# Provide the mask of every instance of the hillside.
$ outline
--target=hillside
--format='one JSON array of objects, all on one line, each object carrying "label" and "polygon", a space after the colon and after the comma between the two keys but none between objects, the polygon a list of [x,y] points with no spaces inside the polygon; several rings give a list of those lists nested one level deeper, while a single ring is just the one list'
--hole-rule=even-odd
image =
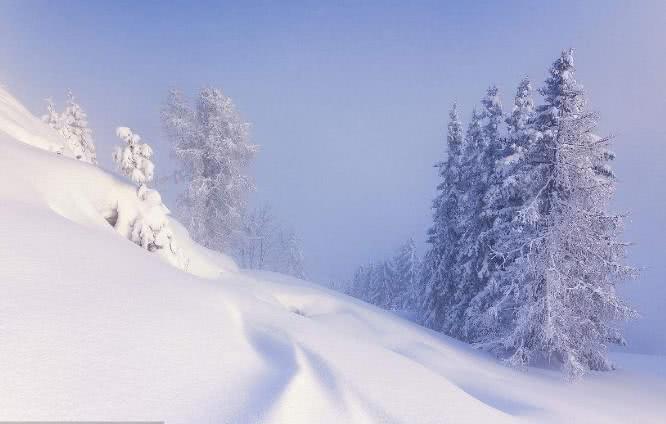
[{"label": "hillside", "polygon": [[343,423],[544,422],[659,422],[666,414],[666,358],[616,354],[619,371],[592,375],[577,383],[567,383],[556,372],[534,369],[520,373],[459,342],[427,330],[364,303],[307,282],[277,274],[240,271],[231,259],[194,244],[176,221],[170,220],[177,242],[189,261],[185,271],[171,265],[167,259],[131,243],[108,224],[109,207],[139,208],[132,186],[100,169],[69,158],[58,136],[43,124],[0,87],[0,316],[0,420],[163,420],[170,423]]}]

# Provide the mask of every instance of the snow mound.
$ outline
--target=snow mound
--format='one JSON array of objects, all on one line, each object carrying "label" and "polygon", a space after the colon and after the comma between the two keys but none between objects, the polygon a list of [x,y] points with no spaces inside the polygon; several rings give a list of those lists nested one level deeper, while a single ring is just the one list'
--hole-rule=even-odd
[{"label": "snow mound", "polygon": [[0,420],[161,420],[171,423],[362,423],[529,422],[661,422],[666,415],[666,360],[655,356],[647,360],[630,354],[614,358],[625,368],[613,373],[595,374],[576,384],[565,383],[556,372],[538,370],[522,373],[505,367],[460,343],[338,293],[278,274],[239,271],[230,259],[192,243],[183,227],[171,219],[172,232],[190,259],[188,273],[167,264],[156,255],[127,240],[109,225],[107,208],[117,207],[116,202],[135,202],[135,188],[93,166],[52,153],[63,143],[5,91],[0,92],[0,248]]},{"label": "snow mound", "polygon": [[0,131],[4,133],[11,138],[24,143],[52,152],[66,152],[65,143],[56,132],[31,114],[26,108],[0,85]]}]

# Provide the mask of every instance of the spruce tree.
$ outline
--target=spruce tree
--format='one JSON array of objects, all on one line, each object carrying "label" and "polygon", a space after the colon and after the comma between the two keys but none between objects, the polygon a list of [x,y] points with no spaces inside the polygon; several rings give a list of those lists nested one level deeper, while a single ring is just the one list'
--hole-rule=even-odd
[{"label": "spruce tree", "polygon": [[515,222],[518,210],[524,203],[531,183],[522,171],[525,165],[526,152],[530,147],[534,132],[532,126],[535,111],[532,98],[530,81],[525,78],[519,85],[511,114],[506,119],[508,138],[500,150],[501,158],[495,163],[489,187],[484,197],[485,210],[484,215],[491,219],[491,225],[486,234],[488,260],[490,265],[483,285],[473,299],[466,313],[466,332],[471,336],[469,341],[480,347],[490,350],[496,350],[499,343],[511,324],[511,311],[515,306],[512,300],[517,289],[516,282],[505,270],[515,261],[521,250],[515,246],[523,236],[523,227]]},{"label": "spruce tree", "polygon": [[391,309],[391,304],[393,292],[392,288],[394,275],[392,267],[389,261],[381,261],[371,264],[368,281],[368,295],[367,302],[384,309]]},{"label": "spruce tree", "polygon": [[516,219],[522,227],[522,237],[513,242],[521,253],[507,270],[508,278],[517,281],[518,291],[513,295],[516,306],[511,329],[501,343],[511,364],[522,365],[544,360],[560,364],[567,375],[573,378],[589,370],[607,370],[613,368],[606,354],[608,343],[624,343],[617,323],[636,315],[616,294],[617,283],[633,275],[635,270],[624,263],[627,244],[620,239],[624,217],[607,212],[615,190],[615,178],[609,164],[613,157],[609,149],[609,139],[594,135],[597,117],[588,111],[583,90],[576,80],[572,50],[564,52],[552,65],[548,79],[541,90],[545,103],[537,108],[534,124],[534,140],[526,155],[525,165],[521,171],[524,181],[531,182]]},{"label": "spruce tree", "polygon": [[483,112],[483,141],[469,169],[472,180],[472,215],[469,221],[470,227],[463,242],[468,251],[464,268],[464,280],[466,284],[460,301],[457,306],[458,312],[457,316],[462,318],[458,336],[465,340],[472,342],[478,337],[477,317],[481,314],[487,300],[484,294],[490,282],[490,277],[498,265],[498,261],[493,252],[497,240],[493,230],[498,213],[503,207],[503,199],[489,200],[489,194],[502,185],[503,179],[498,163],[507,151],[506,140],[501,134],[500,127],[503,120],[502,108],[497,87],[491,86],[482,100]]},{"label": "spruce tree", "polygon": [[[464,152],[468,151],[464,139],[462,125],[459,119],[455,103],[450,111],[447,138],[447,159],[434,165],[439,169],[440,183],[437,188],[438,193],[433,202],[433,226],[429,229],[427,242],[429,246],[424,258],[421,278],[422,294],[422,323],[441,332],[448,321],[447,313],[456,288],[456,265],[460,238],[464,230],[464,221],[460,218],[464,208],[467,182],[463,174]],[[477,116],[475,113],[470,128],[478,126]]]},{"label": "spruce tree", "polygon": [[479,264],[481,256],[481,244],[479,239],[482,235],[483,229],[481,215],[483,211],[483,197],[487,187],[487,170],[486,166],[488,145],[488,140],[484,134],[483,121],[485,114],[474,110],[466,134],[465,148],[462,153],[460,191],[464,194],[462,198],[462,206],[458,215],[461,230],[461,234],[456,247],[456,255],[451,267],[450,292],[444,304],[446,312],[446,319],[441,328],[444,333],[461,339],[466,340],[463,330],[465,322],[465,314],[470,301],[480,286]]},{"label": "spruce tree", "polygon": [[121,172],[139,186],[145,185],[152,181],[154,174],[154,165],[151,159],[153,153],[152,149],[149,145],[142,141],[140,136],[127,127],[118,127],[115,134],[126,144],[115,148],[113,155],[113,159]]},{"label": "spruce tree", "polygon": [[417,285],[420,277],[419,262],[416,252],[416,244],[411,237],[399,250],[393,261],[394,265],[395,278],[394,309],[401,310],[415,310],[417,306]]},{"label": "spruce tree", "polygon": [[355,271],[351,283],[347,287],[345,293],[351,296],[359,299],[363,299],[366,287],[366,272],[364,266],[358,266]]},{"label": "spruce tree", "polygon": [[76,159],[93,164],[97,164],[95,148],[91,130],[88,126],[87,115],[81,107],[75,100],[71,91],[68,91],[68,99],[65,108],[62,113],[58,113],[55,109],[55,105],[51,99],[47,99],[47,114],[42,117],[43,121],[58,132],[64,139],[68,150],[73,154]]}]

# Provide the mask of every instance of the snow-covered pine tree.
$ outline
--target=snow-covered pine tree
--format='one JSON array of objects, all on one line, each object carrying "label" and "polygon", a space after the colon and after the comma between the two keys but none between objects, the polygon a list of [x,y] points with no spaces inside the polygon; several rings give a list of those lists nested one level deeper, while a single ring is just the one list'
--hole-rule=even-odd
[{"label": "snow-covered pine tree", "polygon": [[346,293],[351,296],[359,299],[363,299],[366,297],[365,294],[367,287],[367,273],[364,266],[359,266],[355,271],[351,282],[348,286]]},{"label": "snow-covered pine tree", "polygon": [[416,251],[416,245],[412,237],[404,245],[400,247],[397,254],[393,260],[393,267],[395,274],[395,290],[393,303],[394,309],[401,310],[415,311],[417,307],[418,289],[418,284],[420,277],[419,260]]},{"label": "snow-covered pine tree", "polygon": [[142,207],[141,211],[131,223],[131,230],[129,234],[130,240],[147,250],[151,252],[166,248],[168,253],[166,256],[174,264],[182,268],[186,268],[186,261],[181,250],[176,245],[173,234],[171,230],[167,216],[169,212],[162,201],[161,196],[157,190],[149,189],[145,184],[141,184],[137,190],[137,196],[142,202]]},{"label": "snow-covered pine tree", "polygon": [[478,319],[484,315],[488,303],[492,301],[494,286],[492,276],[497,268],[501,265],[501,261],[494,252],[497,242],[497,232],[495,228],[498,216],[502,214],[507,200],[502,189],[505,177],[501,165],[501,161],[509,151],[506,138],[500,133],[500,126],[504,119],[497,87],[491,86],[482,100],[483,110],[483,148],[477,152],[478,156],[470,167],[475,183],[473,206],[477,208],[473,213],[470,229],[464,239],[464,245],[468,250],[467,263],[464,267],[465,273],[462,278],[467,285],[464,295],[472,297],[463,299],[456,308],[464,312],[459,336],[469,342],[476,342],[482,329],[478,324]]},{"label": "snow-covered pine tree", "polygon": [[181,174],[187,184],[179,199],[179,215],[193,238],[207,247],[221,251],[231,251],[240,235],[242,218],[247,206],[247,194],[255,188],[246,173],[248,165],[258,150],[258,146],[250,144],[248,134],[248,124],[241,119],[231,99],[215,88],[205,88],[200,91],[195,113],[177,92],[172,91],[162,112],[163,123],[172,142],[174,155],[181,163]]},{"label": "snow-covered pine tree", "polygon": [[386,274],[383,261],[378,261],[370,264],[364,268],[365,272],[365,286],[364,295],[361,299],[376,306],[383,308],[386,303],[388,288],[388,283],[386,278]]},{"label": "snow-covered pine tree", "polygon": [[364,288],[365,289],[361,290],[362,296],[360,299],[368,303],[372,303],[376,300],[379,283],[377,274],[378,263],[371,263],[364,267],[363,268],[364,274],[362,278]]},{"label": "snow-covered pine tree", "polygon": [[485,113],[474,110],[466,134],[465,146],[462,153],[460,171],[461,179],[458,191],[463,194],[461,198],[461,207],[457,216],[460,233],[450,271],[451,275],[447,295],[440,307],[443,319],[439,330],[451,336],[466,340],[463,330],[465,319],[465,314],[470,301],[478,291],[481,284],[479,270],[481,254],[479,239],[485,230],[481,216],[483,209],[483,197],[487,188],[487,161],[489,145],[482,126]]},{"label": "snow-covered pine tree", "polygon": [[140,136],[127,127],[118,127],[115,134],[124,142],[124,146],[117,146],[113,154],[113,159],[122,173],[138,186],[136,192],[139,206],[134,208],[126,208],[119,201],[111,223],[116,230],[138,245],[151,252],[157,252],[174,265],[182,269],[187,269],[188,261],[183,252],[177,245],[168,220],[169,211],[163,203],[160,193],[156,190],[148,188],[147,184],[153,180],[154,165],[150,158],[153,152],[150,146],[142,142]]},{"label": "snow-covered pine tree", "polygon": [[71,91],[69,91],[67,103],[63,112],[59,114],[55,109],[55,105],[51,99],[47,99],[47,114],[42,117],[43,121],[58,132],[64,138],[68,150],[72,152],[75,158],[93,164],[97,163],[94,143],[91,130],[88,126],[87,115],[76,101]]},{"label": "snow-covered pine tree", "polygon": [[525,179],[523,171],[527,151],[533,138],[532,122],[535,114],[530,82],[526,77],[519,85],[511,114],[506,120],[508,131],[507,143],[502,147],[503,157],[495,163],[489,187],[484,198],[486,216],[492,219],[492,225],[486,234],[490,266],[483,286],[474,297],[466,313],[466,333],[472,336],[469,341],[480,347],[490,350],[497,350],[497,345],[511,325],[511,311],[515,306],[512,301],[517,289],[516,281],[505,271],[516,259],[521,252],[516,243],[523,238],[523,226],[516,221],[517,211],[525,202],[531,181]]},{"label": "snow-covered pine tree", "polygon": [[[52,98],[46,99],[47,105],[47,113],[42,116],[42,121],[46,123],[50,127],[55,130],[62,135],[60,130],[61,126],[61,119],[60,115],[56,110],[55,105]],[[60,154],[64,153],[63,152],[63,148],[61,148],[55,153]]]},{"label": "snow-covered pine tree", "polygon": [[609,203],[615,192],[615,178],[609,165],[613,156],[609,149],[609,139],[594,135],[597,117],[587,110],[583,89],[575,79],[573,51],[564,51],[552,66],[541,93],[546,103],[538,107],[534,123],[535,134],[534,143],[527,153],[526,165],[522,171],[533,184],[517,216],[525,228],[519,243],[521,255],[506,272],[518,282],[520,290],[516,295],[515,325],[502,342],[511,364],[522,365],[542,360],[559,362],[567,375],[574,378],[589,370],[607,370],[613,368],[607,355],[607,344],[624,342],[617,323],[634,316],[635,312],[620,299],[615,291],[617,283],[632,276],[636,271],[624,263],[627,244],[620,239],[624,217],[609,213]]},{"label": "snow-covered pine tree", "polygon": [[374,268],[375,268],[373,284],[371,286],[372,290],[370,294],[370,302],[379,307],[384,309],[391,310],[393,309],[393,300],[395,296],[395,275],[391,261],[381,261],[376,264]]},{"label": "snow-covered pine tree", "polygon": [[118,127],[115,134],[126,144],[116,148],[113,154],[113,158],[122,173],[133,181],[138,186],[144,185],[152,181],[154,172],[154,164],[150,159],[153,153],[152,149],[148,144],[141,142],[141,137],[137,134],[133,133],[131,129],[127,127]]},{"label": "snow-covered pine tree", "polygon": [[[433,224],[428,233],[429,247],[424,257],[420,282],[421,287],[419,305],[422,310],[421,322],[428,327],[441,331],[447,321],[447,309],[453,296],[456,279],[454,266],[456,262],[460,238],[464,229],[463,222],[460,218],[464,205],[466,179],[462,172],[463,152],[468,150],[465,145],[462,126],[458,116],[456,104],[454,104],[449,115],[447,139],[447,159],[434,165],[439,169],[440,183],[437,188],[438,193],[433,202]],[[477,115],[474,114],[473,126],[478,127]]]},{"label": "snow-covered pine tree", "polygon": [[41,117],[43,122],[44,122],[52,128],[59,131],[60,127],[60,121],[61,123],[60,114],[56,110],[54,102],[52,98],[46,99],[47,107],[47,113]]},{"label": "snow-covered pine tree", "polygon": [[507,146],[509,149],[506,159],[515,154],[519,155],[523,155],[530,145],[533,138],[533,131],[532,124],[535,113],[534,102],[532,96],[532,87],[529,78],[525,77],[520,83],[517,90],[511,114],[506,119],[508,138]]}]

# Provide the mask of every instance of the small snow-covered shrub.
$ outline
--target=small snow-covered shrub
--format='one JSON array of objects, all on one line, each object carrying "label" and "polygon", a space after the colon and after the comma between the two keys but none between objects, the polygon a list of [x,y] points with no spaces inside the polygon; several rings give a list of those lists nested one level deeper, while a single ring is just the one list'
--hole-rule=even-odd
[{"label": "small snow-covered shrub", "polygon": [[173,265],[187,271],[188,261],[183,252],[177,245],[174,235],[170,226],[169,215],[170,211],[162,202],[159,192],[148,188],[142,184],[134,194],[119,194],[114,206],[109,208],[105,213],[105,218],[119,234],[147,250],[156,253]]},{"label": "small snow-covered shrub", "polygon": [[140,201],[139,213],[131,224],[129,235],[130,240],[151,252],[163,250],[161,253],[172,263],[181,268],[186,268],[186,261],[181,251],[178,247],[174,239],[173,233],[169,225],[168,216],[169,210],[162,202],[160,194],[156,190],[148,189],[145,185],[141,185],[137,191],[137,196]]}]

